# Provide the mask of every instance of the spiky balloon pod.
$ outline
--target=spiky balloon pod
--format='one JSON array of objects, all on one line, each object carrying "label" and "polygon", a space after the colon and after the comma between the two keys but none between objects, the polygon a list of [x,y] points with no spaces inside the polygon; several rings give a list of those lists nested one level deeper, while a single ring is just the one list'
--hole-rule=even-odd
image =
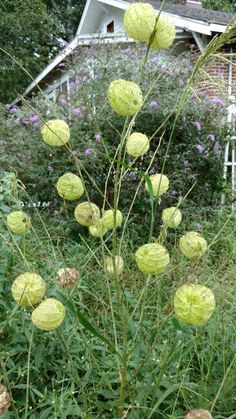
[{"label": "spiky balloon pod", "polygon": [[175,294],[174,299],[174,310],[178,318],[187,324],[191,324],[197,326],[201,326],[205,325],[212,315],[215,309],[215,299],[214,295],[210,289],[202,285],[196,284],[185,284],[178,289]]},{"label": "spiky balloon pod", "polygon": [[84,188],[82,180],[76,175],[71,173],[66,173],[58,179],[56,186],[57,191],[60,197],[61,197],[66,200],[70,200],[70,201],[78,199],[82,196],[84,192]]},{"label": "spiky balloon pod", "polygon": [[192,259],[196,259],[201,257],[206,252],[207,248],[207,244],[206,240],[198,233],[193,231],[187,233],[180,238],[179,242],[179,246],[181,251],[187,258]]},{"label": "spiky balloon pod", "polygon": [[[153,192],[153,195],[157,197],[162,195],[168,190],[169,186],[169,182],[168,177],[162,174],[154,174],[150,176],[149,179],[151,183]],[[149,184],[146,180],[145,187],[145,189],[150,193],[151,193]]]},{"label": "spiky balloon pod", "polygon": [[164,209],[162,213],[162,220],[164,225],[169,228],[173,228],[174,229],[178,227],[181,222],[182,218],[182,216],[181,212],[178,208],[174,207],[170,207],[165,209]]},{"label": "spiky balloon pod", "polygon": [[10,398],[10,394],[8,392],[6,387],[2,384],[0,384],[0,415],[3,415],[9,408],[11,403]]},{"label": "spiky balloon pod", "polygon": [[65,317],[65,308],[63,304],[59,301],[54,298],[48,298],[42,302],[33,310],[31,318],[34,325],[39,329],[45,331],[54,331],[60,326],[63,321]]},{"label": "spiky balloon pod", "polygon": [[44,142],[53,147],[59,147],[64,145],[69,141],[70,135],[70,130],[68,125],[65,121],[58,119],[54,119],[47,121],[44,125],[41,131]]},{"label": "spiky balloon pod", "polygon": [[58,282],[59,282],[62,287],[67,288],[74,288],[76,285],[79,279],[79,272],[74,268],[61,268],[57,273]]},{"label": "spiky balloon pod", "polygon": [[123,219],[123,216],[120,210],[117,210],[115,215],[114,216],[115,212],[113,209],[108,210],[104,211],[102,218],[102,221],[105,227],[112,229],[116,227],[120,227],[122,223]]},{"label": "spiky balloon pod", "polygon": [[100,211],[96,204],[92,203],[86,201],[77,205],[75,209],[74,214],[76,221],[80,224],[88,227],[94,225],[96,222],[100,217]]},{"label": "spiky balloon pod", "polygon": [[169,255],[166,249],[161,245],[157,243],[149,243],[142,246],[137,250],[135,254],[136,262],[140,271],[146,274],[158,274],[164,272],[170,260]]},{"label": "spiky balloon pod", "polygon": [[31,306],[37,304],[41,302],[43,298],[45,293],[46,285],[44,281],[40,275],[34,273],[26,272],[17,277],[14,281],[11,288],[13,297],[16,302],[21,306]]},{"label": "spiky balloon pod", "polygon": [[191,411],[185,416],[185,419],[212,419],[212,416],[210,412],[204,409],[195,409]]},{"label": "spiky balloon pod", "polygon": [[125,31],[128,35],[130,37],[136,40],[142,41],[149,42],[150,37],[153,32],[155,27],[156,19],[154,8],[150,4],[144,3],[132,3],[128,8],[125,13],[124,20],[124,27]]},{"label": "spiky balloon pod", "polygon": [[137,158],[143,156],[149,149],[149,141],[147,136],[141,133],[135,132],[128,137],[126,144],[126,150],[128,155]]},{"label": "spiky balloon pod", "polygon": [[90,234],[94,237],[101,238],[106,234],[108,229],[107,228],[104,224],[102,220],[103,219],[98,219],[95,223],[95,224],[89,227],[89,230]]},{"label": "spiky balloon pod", "polygon": [[108,99],[111,106],[114,112],[121,116],[132,116],[136,114],[141,108],[143,102],[143,98],[142,93],[140,87],[136,83],[128,81],[122,79],[111,81],[108,91]]},{"label": "spiky balloon pod", "polygon": [[164,49],[168,48],[173,44],[175,37],[176,32],[175,31],[175,25],[173,21],[168,17],[166,16],[160,15],[158,19],[157,23],[155,27],[155,34],[151,44],[151,47],[155,50]]},{"label": "spiky balloon pod", "polygon": [[108,276],[112,278],[116,277],[116,274],[118,277],[122,275],[124,267],[124,261],[122,257],[118,255],[117,254],[114,258],[109,256],[106,257],[104,263],[104,269]]},{"label": "spiky balloon pod", "polygon": [[30,218],[27,214],[22,211],[12,211],[7,217],[7,225],[11,231],[12,233],[20,235],[25,233],[29,231],[31,226],[31,223]]}]

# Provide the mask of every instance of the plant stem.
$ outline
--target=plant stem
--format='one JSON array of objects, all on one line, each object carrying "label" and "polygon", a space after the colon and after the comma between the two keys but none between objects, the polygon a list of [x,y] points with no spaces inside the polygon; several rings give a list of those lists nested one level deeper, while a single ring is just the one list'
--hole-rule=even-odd
[{"label": "plant stem", "polygon": [[30,372],[30,361],[32,346],[33,343],[34,327],[33,327],[30,340],[28,353],[27,364],[27,376],[26,389],[26,393],[25,410],[25,419],[27,419],[28,413],[29,395],[29,390]]}]

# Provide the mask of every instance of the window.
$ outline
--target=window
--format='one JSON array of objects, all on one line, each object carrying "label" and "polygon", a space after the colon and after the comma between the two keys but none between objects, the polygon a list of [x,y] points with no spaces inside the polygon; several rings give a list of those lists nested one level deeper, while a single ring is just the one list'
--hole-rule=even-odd
[{"label": "window", "polygon": [[114,33],[114,20],[112,21],[108,24],[107,25],[107,33]]}]

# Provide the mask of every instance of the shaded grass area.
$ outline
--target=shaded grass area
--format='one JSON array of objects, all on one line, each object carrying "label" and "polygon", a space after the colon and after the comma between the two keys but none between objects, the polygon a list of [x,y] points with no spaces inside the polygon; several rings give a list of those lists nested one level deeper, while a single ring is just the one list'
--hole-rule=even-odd
[{"label": "shaded grass area", "polygon": [[[25,417],[26,393],[29,392],[28,418],[68,417],[95,418],[116,418],[119,395],[119,381],[122,326],[119,319],[115,284],[105,276],[103,269],[103,251],[99,241],[85,235],[75,234],[74,226],[70,225],[72,239],[66,239],[65,228],[60,222],[60,215],[53,218],[43,215],[43,219],[48,227],[47,231],[36,216],[34,221],[35,231],[24,238],[12,238],[5,234],[6,241],[1,243],[1,298],[0,303],[1,337],[0,341],[2,369],[0,376],[1,381],[6,380],[6,372],[19,417]],[[236,363],[235,354],[236,330],[235,323],[236,259],[235,222],[233,218],[229,220],[227,212],[202,210],[197,213],[187,210],[184,218],[187,222],[167,238],[167,246],[171,254],[171,263],[166,273],[148,280],[137,269],[134,258],[137,247],[143,243],[145,225],[130,224],[129,234],[124,241],[122,252],[126,268],[121,280],[128,333],[128,368],[125,418],[181,418],[192,408],[204,408],[211,410],[214,418],[228,418],[236,412],[235,389]],[[52,296],[66,302],[67,316],[59,332],[46,333],[35,329],[32,339],[32,324],[30,320],[30,309],[17,309],[11,297],[11,283],[18,274],[27,271],[28,267],[42,276],[47,283],[47,297]],[[206,285],[215,293],[217,309],[205,328],[195,328],[181,324],[173,313],[173,297],[175,289],[184,283],[195,281]],[[201,224],[202,233],[209,243],[214,242],[204,258],[198,263],[190,263],[180,253],[176,245],[182,231],[193,229],[196,221]],[[62,267],[76,267],[80,273],[80,279],[75,290],[62,289],[58,283],[56,273]],[[110,342],[110,346],[97,337],[90,325]],[[4,418],[16,417],[12,411],[5,414]],[[89,323],[81,324],[81,313]],[[30,355],[29,348],[32,343]]]}]

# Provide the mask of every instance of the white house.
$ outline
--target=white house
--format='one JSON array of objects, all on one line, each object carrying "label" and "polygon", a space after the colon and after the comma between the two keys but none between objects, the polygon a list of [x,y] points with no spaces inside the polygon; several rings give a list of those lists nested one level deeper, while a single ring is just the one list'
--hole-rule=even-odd
[{"label": "white house", "polygon": [[[70,72],[59,73],[58,70],[63,61],[79,47],[88,46],[91,42],[96,43],[114,43],[135,42],[126,36],[123,27],[123,19],[125,11],[132,1],[120,0],[87,0],[82,17],[74,39],[65,49],[61,51],[35,79],[27,88],[22,95],[14,100],[11,105],[15,105],[21,101],[21,96],[25,97],[37,90],[38,85],[48,94],[49,98],[56,99],[57,92],[63,88],[66,84],[69,95],[69,88]],[[172,18],[176,25],[176,41],[181,40],[188,44],[191,39],[198,47],[201,52],[211,38],[216,34],[223,33],[229,23],[233,18],[233,14],[222,12],[209,10],[202,8],[201,0],[177,0],[179,4],[166,4],[163,9],[162,13]],[[161,1],[145,0],[141,1],[151,3],[158,15],[161,5]],[[229,85],[232,86],[233,75],[231,62],[228,69],[227,76]],[[230,86],[229,95],[233,92]],[[47,85],[50,78],[50,86]]]}]

